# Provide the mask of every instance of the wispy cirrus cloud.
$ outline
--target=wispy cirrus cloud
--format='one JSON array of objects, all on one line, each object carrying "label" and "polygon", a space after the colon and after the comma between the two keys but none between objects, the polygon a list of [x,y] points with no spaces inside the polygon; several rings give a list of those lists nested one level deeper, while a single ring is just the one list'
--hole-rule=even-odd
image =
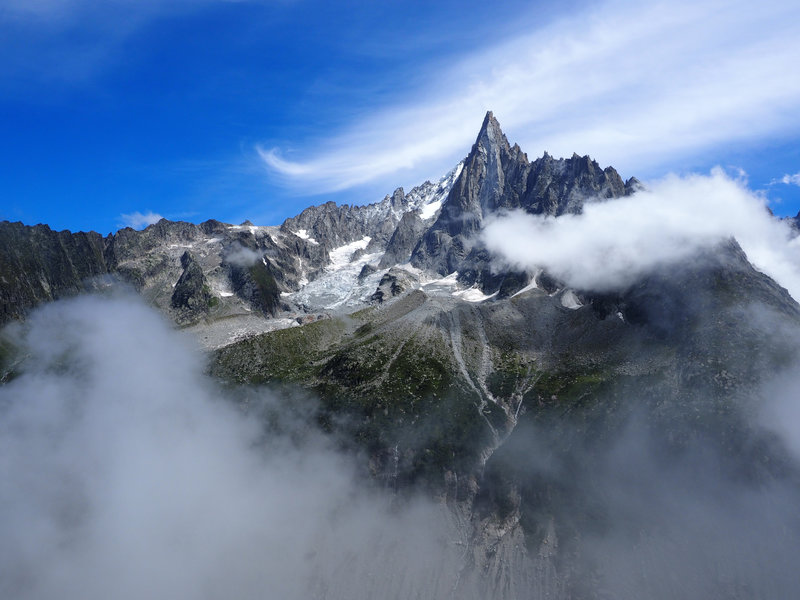
[{"label": "wispy cirrus cloud", "polygon": [[641,173],[662,165],[674,157],[800,129],[800,80],[785,75],[794,71],[800,46],[796,23],[800,22],[800,5],[782,0],[759,4],[708,0],[700,2],[656,3],[606,2],[590,11],[569,16],[534,31],[478,50],[444,72],[430,73],[427,85],[405,96],[413,100],[378,108],[347,128],[313,141],[306,150],[287,151],[276,148],[257,148],[267,167],[287,184],[308,191],[335,191],[383,178],[435,176],[467,153],[485,110],[493,109],[511,138],[534,155],[546,150],[557,155],[589,153],[626,171]]},{"label": "wispy cirrus cloud", "polygon": [[773,183],[781,183],[783,184],[800,186],[800,172],[793,174],[786,174],[781,178],[772,182]]},{"label": "wispy cirrus cloud", "polygon": [[156,223],[163,218],[162,215],[149,211],[144,213],[137,211],[136,212],[123,214],[120,215],[120,224],[124,227],[130,227],[134,229],[141,229]]}]

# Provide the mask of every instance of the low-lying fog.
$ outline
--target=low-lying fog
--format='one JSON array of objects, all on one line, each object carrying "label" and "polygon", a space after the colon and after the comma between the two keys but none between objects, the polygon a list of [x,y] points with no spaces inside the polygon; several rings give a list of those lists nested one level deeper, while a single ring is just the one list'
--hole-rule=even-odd
[{"label": "low-lying fog", "polygon": [[[21,599],[196,598],[385,598],[442,597],[455,583],[457,558],[463,551],[441,508],[432,502],[412,501],[398,508],[385,496],[356,480],[354,465],[293,417],[266,391],[249,395],[250,404],[262,404],[247,415],[203,374],[203,361],[160,316],[135,299],[88,297],[44,306],[17,333],[29,354],[24,373],[0,390],[0,597]],[[282,410],[281,434],[269,434],[255,414]]]},{"label": "low-lying fog", "polygon": [[[314,409],[308,398],[279,398],[262,389],[233,397],[203,373],[203,361],[161,317],[138,300],[124,297],[86,297],[47,305],[9,332],[28,354],[23,374],[0,388],[0,596],[7,598],[214,598],[337,599],[485,597],[485,589],[469,569],[471,528],[431,499],[398,499],[359,479],[356,459],[340,453],[302,417]],[[505,598],[565,598],[572,597],[561,576],[591,582],[592,598],[791,598],[800,561],[799,493],[795,475],[754,483],[734,480],[719,470],[718,449],[700,444],[670,463],[654,457],[644,425],[634,419],[600,456],[567,455],[546,431],[523,431],[512,451],[518,475],[586,496],[570,511],[589,506],[598,520],[580,534],[580,562],[538,571],[548,578],[533,587],[537,570],[505,574],[513,589],[495,592]],[[763,419],[796,448],[796,378],[786,375],[770,384],[771,407]],[[533,547],[528,557],[541,566],[547,559]]]}]

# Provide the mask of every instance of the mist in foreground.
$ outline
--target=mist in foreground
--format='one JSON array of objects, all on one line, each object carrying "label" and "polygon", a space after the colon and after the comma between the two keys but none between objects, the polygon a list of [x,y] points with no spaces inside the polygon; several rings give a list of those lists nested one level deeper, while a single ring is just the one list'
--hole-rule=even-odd
[{"label": "mist in foreground", "polygon": [[[646,410],[660,404],[643,389],[628,388],[623,426],[586,443],[580,425],[548,429],[546,421],[524,421],[489,463],[474,507],[388,490],[364,477],[362,458],[344,453],[314,427],[314,403],[257,389],[230,391],[204,374],[204,360],[155,312],[130,297],[94,297],[50,304],[5,332],[27,355],[20,375],[0,388],[0,596],[11,598],[342,598],[788,598],[794,595],[800,558],[800,488],[797,469],[796,384],[792,369],[770,382],[750,409],[756,439],[769,442],[732,456],[711,434],[677,446],[663,445]],[[522,525],[527,537],[504,547],[503,574],[481,572],[475,564],[488,523],[494,528]],[[738,468],[758,451],[777,458],[778,466],[753,473]],[[523,498],[503,505],[502,495],[508,480],[518,481]],[[551,532],[554,519],[560,523],[561,539]]]},{"label": "mist in foreground", "polygon": [[[355,480],[354,463],[297,420],[287,402],[260,390],[249,394],[248,414],[202,373],[203,362],[155,312],[132,299],[88,297],[43,307],[17,333],[28,354],[24,373],[0,390],[0,595],[6,598],[359,598],[444,597],[455,581],[458,544],[441,507],[415,500],[393,508],[390,498]],[[268,430],[263,415],[280,412],[280,434]]]}]

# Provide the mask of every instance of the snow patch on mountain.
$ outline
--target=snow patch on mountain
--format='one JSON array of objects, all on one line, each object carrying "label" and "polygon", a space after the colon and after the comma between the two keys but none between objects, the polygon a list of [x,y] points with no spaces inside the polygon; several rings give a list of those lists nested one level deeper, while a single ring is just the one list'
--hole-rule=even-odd
[{"label": "snow patch on mountain", "polygon": [[473,303],[479,303],[497,296],[498,292],[488,295],[484,294],[481,290],[475,287],[457,291],[452,293],[453,296],[462,300]]},{"label": "snow patch on mountain", "polygon": [[512,295],[511,297],[514,298],[529,291],[534,290],[539,288],[539,286],[536,282],[536,278],[543,272],[540,268],[532,278],[531,276],[531,282],[519,291]]},{"label": "snow patch on mountain", "polygon": [[[418,288],[429,296],[450,297],[464,301],[474,303],[479,303],[490,299],[498,295],[498,292],[488,295],[484,293],[477,287],[461,288],[458,281],[459,272],[453,272],[444,277],[431,278],[430,273],[415,267],[409,263],[406,263],[395,267],[404,270],[415,276],[419,283]],[[381,275],[386,271],[380,271],[377,275]]]},{"label": "snow patch on mountain", "polygon": [[411,210],[418,210],[422,219],[426,221],[432,219],[437,215],[443,203],[463,169],[463,161],[444,176],[435,184],[428,182],[411,190],[407,196],[408,205]]},{"label": "snow patch on mountain", "polygon": [[307,229],[300,229],[293,233],[302,239],[303,239],[314,245],[318,245],[319,244],[317,240],[309,235]]},{"label": "snow patch on mountain", "polygon": [[362,239],[343,245],[334,249],[329,252],[331,262],[325,271],[334,271],[339,270],[351,263],[351,260],[355,252],[366,248],[371,240],[371,236],[364,236]]},{"label": "snow patch on mountain", "polygon": [[228,230],[238,231],[245,230],[250,231],[251,234],[255,236],[258,232],[262,230],[267,230],[268,226],[241,225],[240,225],[232,225],[228,226]]},{"label": "snow patch on mountain", "polygon": [[424,291],[431,295],[448,295],[452,293],[453,289],[458,286],[457,278],[459,272],[453,272],[445,277],[425,280],[425,275],[422,270],[411,267],[421,279],[421,286]]},{"label": "snow patch on mountain", "polygon": [[424,206],[422,208],[420,211],[420,216],[423,220],[427,220],[433,218],[442,206],[442,201],[438,200]]},{"label": "snow patch on mountain", "polygon": [[572,310],[576,310],[583,306],[573,291],[569,289],[565,289],[561,296],[561,303],[564,307]]},{"label": "snow patch on mountain", "polygon": [[301,306],[333,310],[341,308],[351,308],[367,302],[387,270],[376,271],[368,276],[359,284],[358,277],[365,264],[377,264],[381,256],[380,252],[358,255],[353,259],[357,252],[366,248],[371,239],[368,235],[361,239],[331,250],[329,254],[331,261],[322,274],[299,290],[284,297]]}]

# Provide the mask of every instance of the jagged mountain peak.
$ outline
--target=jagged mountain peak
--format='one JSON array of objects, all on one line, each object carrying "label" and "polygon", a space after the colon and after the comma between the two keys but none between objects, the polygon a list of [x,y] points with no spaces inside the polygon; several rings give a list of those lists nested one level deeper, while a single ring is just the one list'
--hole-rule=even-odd
[{"label": "jagged mountain peak", "polygon": [[493,151],[501,151],[510,152],[511,148],[507,138],[503,132],[499,123],[492,111],[488,111],[486,114],[472,151],[474,153],[482,148],[484,152]]},{"label": "jagged mountain peak", "polygon": [[[570,158],[555,158],[546,152],[531,163],[518,145],[509,143],[492,111],[488,111],[471,151],[464,162],[465,166],[451,193],[441,217],[442,224],[463,221],[466,213],[473,215],[467,219],[468,228],[479,229],[484,218],[495,210],[520,208],[532,213],[560,214],[580,212],[584,200],[595,196],[609,198],[627,194],[626,185],[613,167],[603,168],[588,155],[573,153]],[[448,224],[447,229],[453,233],[459,233]],[[554,184],[556,189],[548,190]],[[629,188],[639,182],[634,181]]]},{"label": "jagged mountain peak", "polygon": [[634,191],[634,185],[627,187],[617,172],[611,167],[603,168],[590,157],[573,154],[571,158],[554,158],[546,152],[542,157],[531,162],[517,144],[511,146],[493,113],[489,110],[485,117],[475,143],[434,224],[425,234],[412,255],[412,264],[416,267],[435,271],[445,276],[454,271],[476,273],[485,271],[481,265],[476,266],[476,234],[482,229],[485,219],[497,211],[520,209],[532,214],[558,215],[581,212],[584,202],[593,198],[612,198],[626,195]]}]

